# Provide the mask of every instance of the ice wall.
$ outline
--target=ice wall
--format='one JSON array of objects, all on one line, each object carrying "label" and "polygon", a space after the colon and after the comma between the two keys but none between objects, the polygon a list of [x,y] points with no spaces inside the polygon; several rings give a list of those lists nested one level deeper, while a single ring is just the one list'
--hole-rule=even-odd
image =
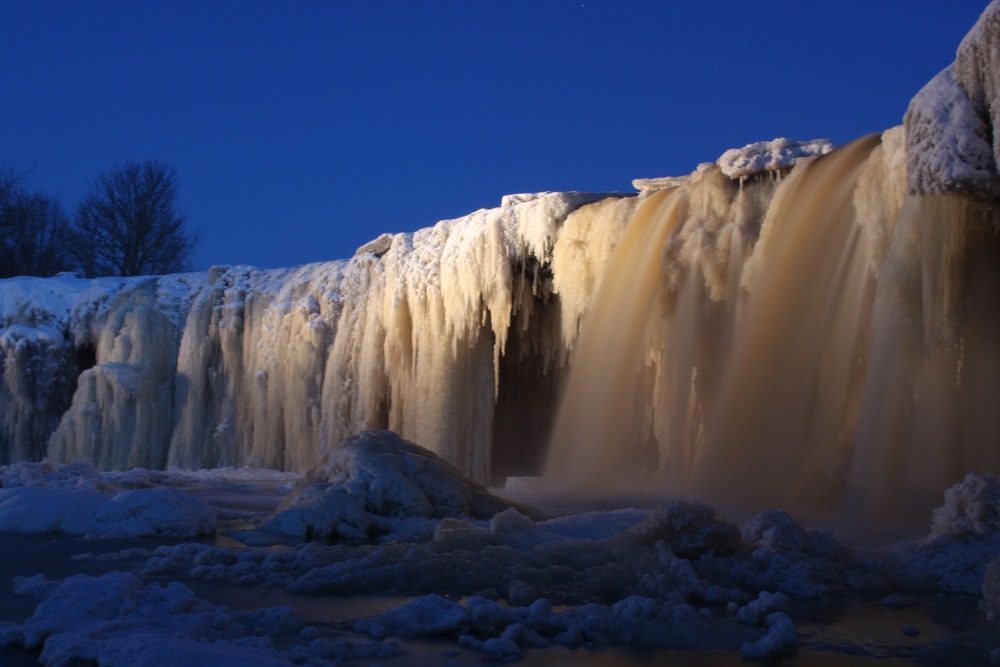
[{"label": "ice wall", "polygon": [[[309,470],[326,449],[361,430],[389,428],[440,453],[480,480],[490,475],[493,443],[511,441],[544,428],[544,413],[529,430],[494,424],[497,413],[511,419],[539,389],[533,387],[542,376],[551,396],[555,371],[565,361],[549,266],[559,229],[572,212],[606,196],[575,193],[543,193],[505,198],[501,206],[409,234],[380,237],[346,261],[267,271],[246,267],[215,268],[205,274],[90,281],[65,276],[44,280],[22,278],[1,281],[0,346],[4,398],[8,398],[0,434],[4,461],[48,457],[56,461],[85,460],[103,468],[251,466]],[[518,372],[521,361],[533,369]]]}]

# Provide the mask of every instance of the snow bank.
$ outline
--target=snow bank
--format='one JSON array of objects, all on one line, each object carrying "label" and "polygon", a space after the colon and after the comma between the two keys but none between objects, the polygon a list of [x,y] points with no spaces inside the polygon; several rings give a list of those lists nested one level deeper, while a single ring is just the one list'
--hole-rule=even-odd
[{"label": "snow bank", "polygon": [[249,665],[321,664],[330,660],[375,659],[390,657],[398,652],[393,646],[383,643],[316,638],[315,627],[310,632],[285,606],[245,612],[211,604],[197,597],[188,587],[174,581],[166,585],[144,582],[131,573],[114,572],[98,577],[78,575],[60,582],[20,581],[21,590],[42,592],[44,598],[24,624],[0,624],[0,643],[41,651],[38,659],[44,666],[92,663],[111,667],[144,664],[183,666],[194,664]]},{"label": "snow bank", "polygon": [[[330,453],[320,469],[299,485],[263,526],[264,530],[301,539],[348,540],[364,540],[391,535],[407,528],[403,524],[406,520],[457,517],[488,519],[515,504],[492,494],[433,452],[403,439],[391,431],[363,432],[348,439]],[[532,510],[520,507],[523,512],[534,515]]]},{"label": "snow bank", "polygon": [[81,463],[52,468],[46,464],[21,463],[0,467],[0,530],[27,532],[57,532],[94,537],[187,537],[215,532],[216,515],[203,500],[169,487],[158,487],[127,490],[105,481],[91,465]]}]

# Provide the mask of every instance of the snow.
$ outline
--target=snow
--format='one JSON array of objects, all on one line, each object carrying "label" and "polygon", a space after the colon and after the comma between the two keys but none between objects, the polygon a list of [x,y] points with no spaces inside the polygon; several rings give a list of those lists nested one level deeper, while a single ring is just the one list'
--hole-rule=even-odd
[{"label": "snow", "polygon": [[[455,505],[455,483],[469,484],[425,450],[387,433],[371,433],[345,444],[341,458],[334,452],[319,478],[358,505],[388,511],[387,499],[401,499],[400,486],[413,492],[414,476],[442,503],[408,501],[396,504],[401,539],[370,541],[328,534],[325,541],[294,540],[281,549],[254,547],[253,534],[270,529],[263,515],[256,519],[257,530],[231,533],[247,543],[242,548],[194,542],[80,555],[77,559],[133,569],[67,577],[23,576],[13,581],[15,594],[36,598],[36,606],[22,621],[0,623],[0,645],[38,650],[41,662],[50,666],[88,659],[111,665],[219,661],[223,664],[328,664],[336,660],[407,660],[413,639],[438,638],[452,643],[456,650],[490,659],[513,660],[556,647],[617,647],[724,650],[755,660],[773,661],[812,642],[802,628],[810,609],[838,608],[854,596],[918,601],[922,595],[954,595],[953,581],[928,575],[931,550],[966,546],[971,537],[998,545],[1000,526],[967,523],[971,507],[993,503],[982,478],[972,477],[950,489],[936,515],[956,518],[921,541],[874,552],[853,553],[827,531],[808,530],[786,512],[767,511],[737,526],[703,503],[674,502],[654,508],[580,511],[550,520],[524,507],[494,505],[474,518],[475,504]],[[102,474],[86,463],[54,468],[42,463],[0,467],[1,493],[78,491],[73,504],[86,510],[88,496],[112,498],[149,492],[146,503],[122,502],[148,516],[167,536],[173,510],[223,485],[244,486],[252,494],[262,483],[281,484],[292,499],[312,483],[281,472],[238,469],[193,472],[137,470]],[[336,630],[312,625],[289,605],[244,610],[209,602],[195,592],[202,583],[285,591],[292,596],[357,595],[413,596],[410,600],[342,622]],[[978,551],[978,591],[959,591],[983,597],[984,614],[995,613],[997,552]],[[5,530],[34,530],[39,508],[71,505],[50,499],[13,508],[1,503]],[[100,534],[128,537],[144,534],[120,514],[105,511],[119,527]],[[115,491],[120,483],[140,488]]]},{"label": "snow", "polygon": [[[388,431],[364,432],[341,443],[323,463],[321,467],[300,484],[264,525],[265,530],[295,538],[365,540],[376,538],[389,539],[406,519],[418,518],[466,517],[489,519],[505,508],[513,509],[512,504],[492,494],[435,454]],[[501,534],[523,530],[514,518],[503,521],[497,523],[494,533]]]},{"label": "snow", "polygon": [[907,167],[909,185],[911,192],[925,194],[964,193],[990,200],[1000,197],[1000,144],[995,129],[1000,123],[1000,31],[1000,3],[993,0],[959,46],[955,62],[931,80],[911,101],[905,120],[908,158]]},{"label": "snow", "polygon": [[991,130],[977,112],[975,106],[955,77],[955,71],[952,65],[940,73],[918,93],[911,102],[906,118],[908,159],[907,170],[910,190],[917,193],[936,194],[958,191],[989,197],[999,196],[995,159],[990,141]]},{"label": "snow", "polygon": [[931,532],[932,537],[948,536],[959,537],[967,535],[974,536],[984,536],[1000,532],[1000,479],[997,475],[968,473],[962,482],[949,487],[945,493],[945,504],[934,511],[932,519]]},{"label": "snow", "polygon": [[[968,643],[979,662],[998,661],[994,624],[1000,610],[1000,483],[996,476],[996,322],[979,314],[993,312],[997,211],[977,200],[999,197],[1000,0],[993,1],[962,44],[955,62],[913,98],[903,126],[832,151],[829,142],[780,139],[735,148],[686,177],[635,180],[639,195],[533,192],[416,232],[378,236],[346,260],[275,270],[217,266],[204,273],[84,280],[68,275],[0,280],[0,530],[163,542],[77,556],[76,562],[122,569],[99,575],[19,576],[12,590],[39,600],[30,615],[0,624],[0,644],[38,651],[43,664],[329,664],[347,660],[391,660],[403,651],[395,639],[442,638],[458,651],[505,662],[557,647],[628,647],[726,650],[747,659],[773,661],[814,641],[813,617],[876,600],[894,608],[932,598],[982,604]],[[309,625],[290,607],[243,610],[209,602],[194,589],[211,585],[277,592],[286,597],[401,596],[403,604],[328,625]],[[550,516],[516,500],[518,484],[493,494],[483,484],[506,475],[545,475],[540,485],[579,481],[588,473],[583,496],[603,506]],[[881,530],[899,525],[913,538],[883,548],[849,547],[833,531],[811,529],[782,507],[837,513]],[[567,413],[581,429],[540,455],[562,385],[592,388]],[[597,489],[620,479],[627,497],[656,498],[653,509],[612,502]],[[906,657],[946,654],[960,642],[927,640]],[[603,412],[626,416],[624,428],[588,419]],[[909,641],[925,634],[915,623],[894,624]],[[597,292],[628,308],[606,310],[590,298]],[[581,382],[568,375],[592,364],[598,371]],[[597,352],[587,352],[588,330],[597,330]]]},{"label": "snow", "polygon": [[0,530],[31,532],[57,532],[94,537],[188,537],[215,532],[216,516],[204,501],[170,487],[148,488],[126,490],[103,479],[95,469],[86,464],[72,464],[53,469],[45,464],[22,463],[0,467]]},{"label": "snow", "polygon": [[718,158],[717,163],[723,174],[732,179],[743,179],[753,175],[765,172],[773,172],[791,169],[799,159],[824,155],[834,149],[829,139],[818,139],[806,141],[798,141],[787,138],[778,138],[771,141],[765,141],[749,144],[741,148],[727,150]]},{"label": "snow", "polygon": [[[396,654],[391,645],[312,639],[288,607],[279,607],[247,612],[211,604],[196,597],[191,589],[175,581],[165,585],[145,583],[131,573],[114,572],[98,577],[78,575],[53,584],[32,615],[19,627],[0,627],[0,641],[22,643],[27,649],[40,650],[39,661],[46,665],[74,664],[85,661],[112,666],[152,664],[163,665],[217,664],[222,665],[287,665],[293,662],[309,664],[308,660],[333,659],[385,658]],[[274,637],[288,636],[284,643],[292,646],[276,646]]]}]

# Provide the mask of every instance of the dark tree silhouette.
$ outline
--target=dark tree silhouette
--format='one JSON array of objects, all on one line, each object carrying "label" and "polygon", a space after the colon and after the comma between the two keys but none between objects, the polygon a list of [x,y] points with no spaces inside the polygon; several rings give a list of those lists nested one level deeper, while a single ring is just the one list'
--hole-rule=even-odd
[{"label": "dark tree silhouette", "polygon": [[67,249],[80,270],[90,277],[114,275],[119,276],[151,275],[178,272],[188,268],[188,257],[197,242],[197,234],[190,234],[185,227],[185,217],[176,208],[177,180],[175,169],[160,161],[127,161],[112,168],[95,179],[90,191],[77,207]]},{"label": "dark tree silhouette", "polygon": [[0,176],[0,278],[22,275],[49,276],[70,268],[70,261],[63,250],[62,242],[68,226],[68,220],[59,201],[39,193],[32,192],[23,186],[21,177],[10,170]]}]

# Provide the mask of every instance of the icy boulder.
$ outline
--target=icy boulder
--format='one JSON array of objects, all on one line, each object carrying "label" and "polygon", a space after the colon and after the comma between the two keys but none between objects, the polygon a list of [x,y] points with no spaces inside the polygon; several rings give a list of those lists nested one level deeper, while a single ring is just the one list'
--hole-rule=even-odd
[{"label": "icy boulder", "polygon": [[489,519],[506,509],[516,507],[521,514],[534,518],[535,512],[493,495],[436,454],[389,431],[369,431],[349,438],[334,449],[320,469],[296,488],[263,527],[266,531],[304,539],[335,539],[362,540],[398,531],[406,520],[457,517]]},{"label": "icy boulder", "polygon": [[982,475],[970,473],[960,482],[947,489],[944,494],[944,504],[934,510],[930,535],[918,543],[898,545],[896,552],[904,563],[899,575],[912,587],[970,595],[985,594],[988,565],[1000,555],[1000,477],[989,474]]},{"label": "icy boulder", "polygon": [[169,487],[124,490],[103,480],[93,466],[81,463],[71,464],[54,469],[43,463],[23,463],[0,467],[0,530],[24,532],[52,532],[99,537],[125,538],[158,536],[187,537],[215,532],[216,515],[203,500]]},{"label": "icy boulder", "polygon": [[1000,143],[996,130],[1000,121],[1000,2],[994,1],[987,8],[959,47],[955,62],[930,81],[912,100],[905,118],[907,141],[907,170],[910,191],[922,194],[964,193],[989,199],[1000,197],[1000,173],[997,166],[1000,161]]},{"label": "icy boulder", "polygon": [[775,510],[762,512],[748,520],[743,529],[742,536],[744,544],[753,549],[768,553],[801,553],[811,557],[820,557],[838,561],[847,561],[850,557],[850,552],[834,538],[831,531],[806,530],[791,517],[787,512]]},{"label": "icy boulder", "polygon": [[933,512],[931,537],[952,536],[951,537],[1000,535],[1000,477],[991,474],[981,475],[969,473],[963,481],[948,488],[945,492],[945,503]]},{"label": "icy boulder", "polygon": [[695,559],[705,554],[723,556],[734,553],[740,545],[740,534],[736,526],[719,520],[714,508],[700,503],[688,503],[679,501],[653,510],[645,521],[620,534],[616,540],[631,546],[652,546],[661,541],[669,545],[676,556],[686,559]]}]

